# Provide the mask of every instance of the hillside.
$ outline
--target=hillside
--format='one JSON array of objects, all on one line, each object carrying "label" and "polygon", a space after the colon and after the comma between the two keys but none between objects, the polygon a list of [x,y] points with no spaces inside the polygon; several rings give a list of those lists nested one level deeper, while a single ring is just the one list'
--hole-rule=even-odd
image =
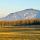
[{"label": "hillside", "polygon": [[40,18],[40,10],[30,9],[26,9],[24,10],[13,13],[11,13],[5,17],[1,18],[0,19],[1,20],[9,21],[18,20],[22,20],[29,19],[29,20],[33,18]]}]

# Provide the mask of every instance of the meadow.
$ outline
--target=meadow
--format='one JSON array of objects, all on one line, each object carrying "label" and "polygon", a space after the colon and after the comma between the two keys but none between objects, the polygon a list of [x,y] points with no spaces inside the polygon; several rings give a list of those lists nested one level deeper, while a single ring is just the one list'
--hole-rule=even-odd
[{"label": "meadow", "polygon": [[21,28],[23,27],[18,28],[8,27],[3,27],[1,28],[0,29],[0,40],[40,40],[40,28]]},{"label": "meadow", "polygon": [[[0,40],[40,40],[40,21],[39,19],[33,19],[29,20],[23,20],[11,21],[0,21]],[[39,25],[37,25],[38,23]],[[20,26],[20,24],[21,24],[21,25]],[[35,25],[34,26],[34,24],[35,24]]]}]

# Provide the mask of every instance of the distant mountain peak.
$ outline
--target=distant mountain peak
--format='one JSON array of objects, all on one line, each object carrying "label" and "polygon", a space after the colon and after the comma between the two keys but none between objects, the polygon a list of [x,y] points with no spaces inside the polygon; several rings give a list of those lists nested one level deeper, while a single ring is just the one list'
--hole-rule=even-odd
[{"label": "distant mountain peak", "polygon": [[11,13],[7,16],[1,19],[4,20],[10,20],[8,21],[13,20],[17,20],[28,19],[36,18],[40,18],[40,10],[32,9],[27,9],[13,13]]}]

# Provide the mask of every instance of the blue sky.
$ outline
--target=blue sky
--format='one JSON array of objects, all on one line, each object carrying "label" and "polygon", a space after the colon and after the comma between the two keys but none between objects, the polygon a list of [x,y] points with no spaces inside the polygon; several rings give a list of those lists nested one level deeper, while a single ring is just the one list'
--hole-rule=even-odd
[{"label": "blue sky", "polygon": [[0,17],[3,17],[9,14],[10,13],[22,10],[31,8],[40,10],[40,0],[0,0]]}]

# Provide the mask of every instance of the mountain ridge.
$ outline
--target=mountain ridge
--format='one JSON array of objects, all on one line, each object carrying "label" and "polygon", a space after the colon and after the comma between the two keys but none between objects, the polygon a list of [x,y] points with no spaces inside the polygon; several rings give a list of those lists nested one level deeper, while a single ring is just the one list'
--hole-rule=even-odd
[{"label": "mountain ridge", "polygon": [[27,19],[38,18],[40,18],[40,10],[32,9],[27,9],[13,13],[11,13],[5,17],[1,18],[1,20],[6,20],[10,21],[15,20],[20,20],[24,19],[22,20]]}]

